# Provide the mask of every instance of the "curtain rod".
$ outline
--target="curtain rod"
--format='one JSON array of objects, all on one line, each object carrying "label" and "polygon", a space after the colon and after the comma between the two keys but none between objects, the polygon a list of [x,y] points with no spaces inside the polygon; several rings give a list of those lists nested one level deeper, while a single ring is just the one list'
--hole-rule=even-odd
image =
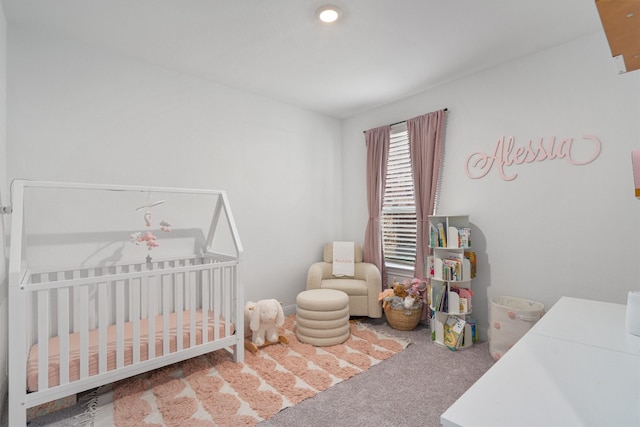
[{"label": "curtain rod", "polygon": [[[397,122],[390,125],[388,126],[393,126],[403,123],[404,123],[408,120],[402,120],[404,121]],[[448,111],[448,108],[445,108],[442,110],[447,111]],[[366,131],[363,131],[363,133],[366,133]]]}]

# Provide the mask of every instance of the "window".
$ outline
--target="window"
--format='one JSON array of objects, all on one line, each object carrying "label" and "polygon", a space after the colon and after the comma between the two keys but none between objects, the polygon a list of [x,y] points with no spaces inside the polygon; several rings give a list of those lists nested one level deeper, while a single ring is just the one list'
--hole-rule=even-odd
[{"label": "window", "polygon": [[385,263],[386,267],[407,268],[414,268],[416,256],[416,217],[415,198],[406,122],[392,127],[391,131],[386,180],[383,201],[381,226],[382,230],[382,240]]}]

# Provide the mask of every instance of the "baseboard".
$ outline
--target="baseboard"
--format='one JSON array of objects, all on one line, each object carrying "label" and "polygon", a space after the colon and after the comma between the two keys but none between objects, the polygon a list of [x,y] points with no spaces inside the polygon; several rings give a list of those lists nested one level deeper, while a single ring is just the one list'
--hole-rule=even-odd
[{"label": "baseboard", "polygon": [[296,314],[296,310],[297,306],[296,304],[291,304],[293,305],[283,306],[283,311],[286,317],[293,314]]}]

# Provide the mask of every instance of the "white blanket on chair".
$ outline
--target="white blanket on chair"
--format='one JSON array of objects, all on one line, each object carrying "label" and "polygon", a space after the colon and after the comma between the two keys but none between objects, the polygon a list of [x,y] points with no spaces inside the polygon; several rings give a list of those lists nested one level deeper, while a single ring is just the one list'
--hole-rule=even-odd
[{"label": "white blanket on chair", "polygon": [[335,276],[354,276],[354,258],[355,248],[353,242],[333,242],[333,267],[332,274]]}]

